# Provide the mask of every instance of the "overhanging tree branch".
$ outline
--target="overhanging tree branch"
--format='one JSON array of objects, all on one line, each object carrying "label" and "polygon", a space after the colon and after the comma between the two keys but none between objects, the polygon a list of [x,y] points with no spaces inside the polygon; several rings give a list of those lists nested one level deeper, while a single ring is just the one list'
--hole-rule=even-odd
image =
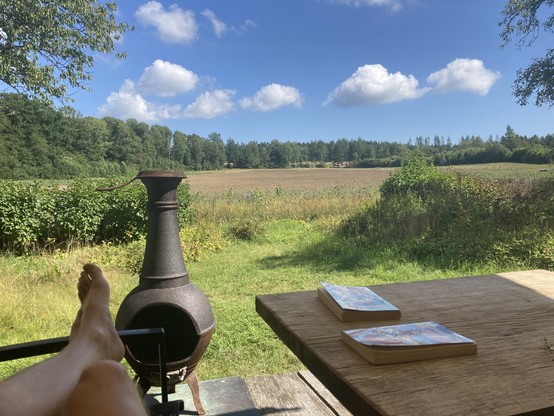
[{"label": "overhanging tree branch", "polygon": [[[547,17],[541,22],[540,18],[545,8],[554,6],[554,0],[508,0],[502,14],[504,19],[498,25],[502,28],[500,35],[503,41],[502,47],[507,46],[515,38],[517,47],[529,46],[535,42],[541,32],[554,32],[554,13]],[[553,49],[548,49],[544,58],[535,58],[528,67],[517,71],[517,77],[514,83],[513,92],[519,105],[525,106],[534,98],[535,106],[554,105],[554,54]]]},{"label": "overhanging tree branch", "polygon": [[116,51],[115,39],[133,28],[126,23],[118,23],[115,18],[117,8],[114,2],[101,3],[94,0],[51,0],[38,2],[34,0],[0,0],[0,81],[10,87],[31,97],[50,102],[54,98],[63,102],[72,101],[67,93],[68,87],[89,90],[87,83],[91,80],[90,69],[94,63],[93,52],[113,54],[116,59],[123,59],[125,54]]}]

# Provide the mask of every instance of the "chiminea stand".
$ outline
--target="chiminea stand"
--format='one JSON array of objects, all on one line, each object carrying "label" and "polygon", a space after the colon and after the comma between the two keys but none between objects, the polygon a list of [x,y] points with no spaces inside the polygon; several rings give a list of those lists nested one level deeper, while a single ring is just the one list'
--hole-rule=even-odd
[{"label": "chiminea stand", "polygon": [[[185,381],[191,389],[194,404],[199,415],[205,413],[200,401],[198,380],[195,370],[211,339],[215,325],[212,309],[207,298],[199,288],[190,282],[184,261],[180,239],[177,213],[179,205],[176,198],[178,186],[186,176],[181,172],[155,171],[141,171],[134,179],[120,186],[97,189],[107,191],[123,187],[137,178],[146,186],[148,197],[148,211],[146,245],[139,283],[124,299],[116,316],[115,325],[118,330],[163,327],[166,335],[168,390],[174,392],[176,383]],[[137,382],[145,395],[151,386],[159,386],[159,360],[156,346],[150,343],[130,341],[126,346],[125,358],[137,375]]]}]

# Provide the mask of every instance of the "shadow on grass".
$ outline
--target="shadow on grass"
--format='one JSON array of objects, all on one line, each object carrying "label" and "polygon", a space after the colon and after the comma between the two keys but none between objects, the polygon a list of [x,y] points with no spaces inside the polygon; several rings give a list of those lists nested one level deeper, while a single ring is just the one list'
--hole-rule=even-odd
[{"label": "shadow on grass", "polygon": [[430,246],[424,249],[420,246],[408,243],[396,243],[392,242],[371,244],[367,243],[362,244],[351,238],[336,234],[330,234],[312,243],[303,243],[299,240],[292,239],[283,254],[274,256],[266,256],[258,260],[259,267],[268,270],[275,270],[283,268],[307,268],[311,272],[321,274],[346,273],[356,276],[365,276],[369,273],[382,278],[391,279],[417,278],[419,276],[447,276],[464,275],[493,269],[504,270],[521,269],[521,264],[481,259],[470,260],[470,255],[461,255],[464,250],[475,251],[475,247],[457,247],[450,246],[443,249],[439,247],[434,250]]},{"label": "shadow on grass", "polygon": [[309,267],[312,271],[321,273],[344,272],[354,272],[358,270],[362,273],[366,273],[368,269],[385,268],[397,268],[400,263],[409,261],[403,253],[389,246],[376,245],[369,247],[363,247],[343,237],[330,236],[320,241],[300,248],[293,247],[283,255],[265,257],[258,262],[264,269],[277,269],[287,267]]}]

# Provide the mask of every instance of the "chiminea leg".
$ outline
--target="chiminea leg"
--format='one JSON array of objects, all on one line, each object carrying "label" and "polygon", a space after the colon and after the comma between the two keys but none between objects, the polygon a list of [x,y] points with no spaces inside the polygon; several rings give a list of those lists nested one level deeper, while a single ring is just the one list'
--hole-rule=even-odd
[{"label": "chiminea leg", "polygon": [[194,405],[198,414],[202,415],[206,414],[200,399],[200,395],[198,378],[195,369],[190,374],[185,380],[191,391]]}]

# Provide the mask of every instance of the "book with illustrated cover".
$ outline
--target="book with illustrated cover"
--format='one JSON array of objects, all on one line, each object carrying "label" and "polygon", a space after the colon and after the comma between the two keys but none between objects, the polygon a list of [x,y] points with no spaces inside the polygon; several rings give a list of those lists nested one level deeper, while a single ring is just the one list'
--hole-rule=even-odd
[{"label": "book with illustrated cover", "polygon": [[386,364],[476,354],[477,346],[475,342],[435,322],[425,322],[368,328],[345,330],[341,333],[343,341],[353,349],[373,364]]},{"label": "book with illustrated cover", "polygon": [[343,286],[322,282],[317,292],[319,299],[343,322],[351,322],[375,320],[392,320],[399,319],[401,315],[401,311],[393,305],[367,287],[359,286]]}]

